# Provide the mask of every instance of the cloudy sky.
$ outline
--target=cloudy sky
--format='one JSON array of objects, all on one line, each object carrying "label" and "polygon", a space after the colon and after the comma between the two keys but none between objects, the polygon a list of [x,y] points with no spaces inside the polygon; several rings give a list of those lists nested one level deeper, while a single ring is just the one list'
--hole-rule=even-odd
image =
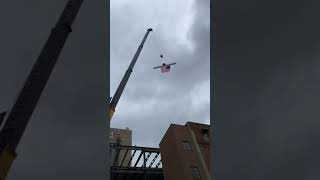
[{"label": "cloudy sky", "polygon": [[[142,0],[133,1],[127,0],[115,1],[111,1],[110,10],[111,17],[110,20],[110,47],[110,90],[112,97],[142,39],[148,27],[153,28],[153,32],[150,33],[148,37],[117,107],[116,112],[111,123],[111,127],[118,128],[122,128],[129,127],[133,132],[133,145],[157,147],[170,124],[173,123],[184,125],[187,121],[191,121],[209,124],[210,106],[210,66],[210,46],[209,42],[210,34],[210,17],[209,0],[158,0],[154,1]],[[177,64],[173,66],[171,72],[163,74],[158,70],[154,70],[153,67],[164,63],[176,62]],[[159,57],[161,52],[164,56],[163,60]]]},{"label": "cloudy sky", "polygon": [[[111,1],[111,27],[110,31],[111,41],[110,55],[111,61],[111,94],[113,94],[138,46],[147,28],[151,27],[155,29],[150,35],[144,47],[128,84],[120,101],[111,126],[123,128],[128,127],[133,129],[135,145],[157,146],[170,123],[184,124],[186,121],[209,122],[209,1],[156,1],[152,3],[147,1]],[[107,31],[106,27],[107,15],[107,1],[85,1],[73,25],[73,31],[69,37],[29,124],[17,149],[18,156],[8,176],[8,180],[25,179],[93,179],[106,179],[106,164],[105,160],[106,152],[106,99],[108,95],[107,64]],[[5,25],[0,28],[0,45],[1,49],[0,74],[0,110],[10,109],[20,88],[43,46],[67,1],[63,0],[31,0],[27,2],[23,0],[3,2],[0,7],[0,19]],[[164,53],[165,61],[178,63],[169,74],[163,74],[151,68],[162,63],[159,57],[160,53]]]}]

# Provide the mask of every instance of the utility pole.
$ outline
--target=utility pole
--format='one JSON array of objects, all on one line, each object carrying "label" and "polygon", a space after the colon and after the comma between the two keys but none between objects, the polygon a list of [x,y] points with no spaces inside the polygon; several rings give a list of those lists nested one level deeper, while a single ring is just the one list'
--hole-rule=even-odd
[{"label": "utility pole", "polygon": [[149,28],[144,36],[144,37],[135,54],[130,64],[123,77],[123,78],[120,83],[110,103],[110,110],[109,117],[111,122],[111,120],[113,115],[115,111],[115,109],[121,96],[124,89],[127,83],[132,72],[134,66],[142,49],[145,42],[149,33],[152,31],[152,28]]},{"label": "utility pole", "polygon": [[50,35],[28,77],[15,103],[10,111],[3,127],[0,132],[0,180],[4,180],[5,179],[12,164],[16,156],[16,149],[35,108],[43,90],[47,82],[59,56],[67,39],[70,32],[72,31],[71,26],[84,0],[69,0],[65,8],[56,25],[52,30]]}]

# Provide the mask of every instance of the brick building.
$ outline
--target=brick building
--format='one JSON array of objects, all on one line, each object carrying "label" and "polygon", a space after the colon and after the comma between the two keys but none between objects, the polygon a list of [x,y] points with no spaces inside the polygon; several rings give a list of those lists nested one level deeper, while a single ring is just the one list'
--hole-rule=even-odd
[{"label": "brick building", "polygon": [[191,122],[187,122],[183,127],[183,125],[171,124],[160,143],[160,149],[163,166],[164,178],[166,180],[193,180],[198,179],[205,180],[209,180],[209,173],[210,165],[209,161],[210,145],[209,125]]}]

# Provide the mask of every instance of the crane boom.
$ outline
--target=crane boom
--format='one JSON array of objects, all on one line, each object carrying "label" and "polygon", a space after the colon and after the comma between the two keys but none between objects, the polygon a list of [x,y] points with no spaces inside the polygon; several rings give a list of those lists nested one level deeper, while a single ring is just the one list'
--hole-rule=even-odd
[{"label": "crane boom", "polygon": [[4,125],[0,132],[0,180],[4,180],[16,156],[15,152],[21,138],[36,106],[40,97],[61,52],[71,30],[71,26],[84,0],[69,0],[64,9],[56,25],[52,30],[48,39],[31,71],[16,101],[8,115]]},{"label": "crane boom", "polygon": [[152,28],[149,28],[144,36],[144,37],[137,50],[131,62],[122,79],[115,93],[115,94],[111,100],[110,105],[110,112],[109,114],[110,122],[115,111],[115,109],[121,96],[124,89],[127,83],[132,72],[134,66],[142,49],[145,42],[149,33],[152,31]]}]

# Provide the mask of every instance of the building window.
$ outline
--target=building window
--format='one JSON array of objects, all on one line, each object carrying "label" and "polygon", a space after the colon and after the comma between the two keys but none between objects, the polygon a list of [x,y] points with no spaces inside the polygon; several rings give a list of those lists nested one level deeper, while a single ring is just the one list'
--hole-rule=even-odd
[{"label": "building window", "polygon": [[110,134],[110,139],[113,139],[114,133],[112,131]]},{"label": "building window", "polygon": [[209,142],[210,138],[209,137],[209,130],[207,129],[203,129],[201,132],[205,141],[208,142]]},{"label": "building window", "polygon": [[184,151],[192,151],[191,145],[189,141],[182,141]]},{"label": "building window", "polygon": [[194,166],[190,167],[191,169],[191,174],[194,180],[195,179],[200,179],[200,174],[198,168]]},{"label": "building window", "polygon": [[208,134],[204,134],[203,137],[206,142],[209,142],[210,138],[209,140],[209,135]]}]

